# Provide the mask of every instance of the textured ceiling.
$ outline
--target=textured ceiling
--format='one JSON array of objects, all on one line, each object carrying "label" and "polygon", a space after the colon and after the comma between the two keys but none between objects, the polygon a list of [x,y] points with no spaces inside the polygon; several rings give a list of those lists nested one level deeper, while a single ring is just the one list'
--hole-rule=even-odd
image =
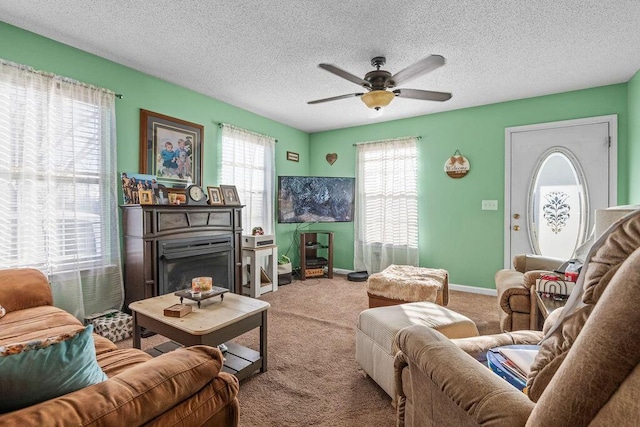
[{"label": "textured ceiling", "polygon": [[[173,1],[0,0],[0,20],[114,61],[307,132],[334,129],[628,81],[640,67],[640,0],[595,1],[591,0],[421,0],[417,1],[279,0],[266,1],[210,0]],[[322,62],[333,64],[362,78],[371,69],[370,58],[381,55],[387,57],[386,71],[396,72],[433,53],[446,57],[446,65],[400,87],[451,92],[454,98],[442,103],[397,98],[378,116],[356,97],[318,105],[307,105],[306,101],[361,91],[358,86],[317,67]]]}]

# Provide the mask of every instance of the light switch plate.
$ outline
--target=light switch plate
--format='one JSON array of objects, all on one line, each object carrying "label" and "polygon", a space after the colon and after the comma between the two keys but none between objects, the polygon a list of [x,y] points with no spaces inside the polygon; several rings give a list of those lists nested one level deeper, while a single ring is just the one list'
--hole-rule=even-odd
[{"label": "light switch plate", "polygon": [[496,200],[482,200],[482,210],[497,210],[498,208],[498,201]]}]

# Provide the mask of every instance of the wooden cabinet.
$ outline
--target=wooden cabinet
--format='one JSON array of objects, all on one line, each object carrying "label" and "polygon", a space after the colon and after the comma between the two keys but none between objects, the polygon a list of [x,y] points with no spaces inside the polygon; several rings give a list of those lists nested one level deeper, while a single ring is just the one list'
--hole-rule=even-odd
[{"label": "wooden cabinet", "polygon": [[201,255],[209,241],[218,242],[227,242],[229,264],[227,278],[230,292],[239,292],[241,288],[242,230],[241,211],[242,207],[218,206],[178,206],[156,205],[123,205],[122,208],[125,309],[132,302],[161,294],[161,281],[168,275],[160,269],[163,263],[161,259],[164,248],[184,243],[188,250],[194,251]]},{"label": "wooden cabinet", "polygon": [[327,269],[326,277],[333,278],[333,232],[329,231],[315,231],[313,232],[306,232],[300,233],[300,279],[304,280],[311,277],[323,277],[325,266]]}]

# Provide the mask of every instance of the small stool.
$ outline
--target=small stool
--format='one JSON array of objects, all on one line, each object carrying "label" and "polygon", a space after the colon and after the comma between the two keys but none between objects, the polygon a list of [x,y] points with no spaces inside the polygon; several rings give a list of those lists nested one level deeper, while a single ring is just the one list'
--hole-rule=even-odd
[{"label": "small stool", "polygon": [[[278,249],[276,245],[270,245],[257,248],[242,248],[242,276],[243,292],[254,298],[258,297],[264,293],[272,291],[275,292],[278,288],[278,273],[277,269]],[[266,272],[269,282],[263,284],[262,279],[264,269],[262,267],[266,259]],[[244,291],[248,288],[248,292]]]},{"label": "small stool", "polygon": [[398,350],[394,343],[395,335],[405,327],[420,324],[427,326],[438,331],[449,338],[464,338],[480,335],[474,322],[465,316],[431,302],[419,302],[373,308],[362,311],[359,315],[356,331],[356,360],[360,367],[395,401],[394,357]]},{"label": "small stool", "polygon": [[422,301],[434,302],[445,307],[448,303],[448,270],[402,265],[391,265],[379,273],[371,274],[368,279],[367,288],[370,308]]}]

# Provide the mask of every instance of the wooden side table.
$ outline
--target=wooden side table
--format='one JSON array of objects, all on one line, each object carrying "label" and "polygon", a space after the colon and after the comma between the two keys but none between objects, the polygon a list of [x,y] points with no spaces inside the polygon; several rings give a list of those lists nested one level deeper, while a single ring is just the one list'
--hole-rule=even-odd
[{"label": "wooden side table", "polygon": [[576,283],[570,282],[566,282],[562,280],[552,280],[536,279],[536,288],[531,290],[532,305],[531,314],[531,327],[533,330],[538,323],[540,313],[545,320],[551,312],[558,308],[564,307],[567,301],[569,295]]},{"label": "wooden side table", "polygon": [[568,296],[561,296],[535,291],[539,311],[545,320],[555,309],[561,308],[565,306],[567,302]]},{"label": "wooden side table", "polygon": [[[248,287],[248,296],[256,298],[264,293],[277,291],[278,287],[278,274],[277,270],[278,248],[276,245],[270,245],[257,248],[242,248],[242,277],[243,293]],[[271,283],[262,283],[262,272],[266,259],[266,274]]]}]

